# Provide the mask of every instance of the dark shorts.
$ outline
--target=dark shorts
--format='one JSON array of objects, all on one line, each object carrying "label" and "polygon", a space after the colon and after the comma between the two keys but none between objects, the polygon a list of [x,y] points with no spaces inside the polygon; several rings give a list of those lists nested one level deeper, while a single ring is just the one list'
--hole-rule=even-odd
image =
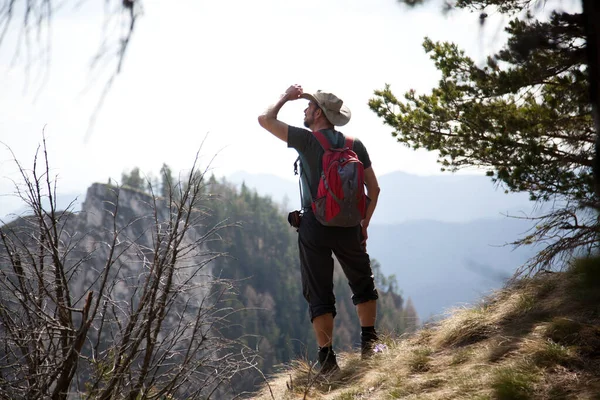
[{"label": "dark shorts", "polygon": [[335,296],[333,290],[333,275],[334,265],[332,253],[336,256],[348,280],[350,288],[353,294],[352,300],[355,305],[377,299],[378,295],[375,286],[369,256],[361,244],[361,230],[360,226],[350,228],[330,227],[324,226],[317,221],[311,210],[304,213],[299,230],[299,247],[303,294],[309,305],[309,310],[311,321],[318,316],[329,313],[336,315],[335,302]]}]

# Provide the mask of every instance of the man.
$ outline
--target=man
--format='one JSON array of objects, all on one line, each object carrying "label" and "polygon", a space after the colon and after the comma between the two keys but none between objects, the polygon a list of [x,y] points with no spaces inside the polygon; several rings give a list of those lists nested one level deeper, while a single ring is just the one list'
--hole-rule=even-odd
[{"label": "man", "polygon": [[[363,359],[370,356],[377,337],[375,330],[377,292],[375,288],[369,257],[366,251],[367,229],[377,203],[380,190],[366,149],[358,139],[354,139],[353,149],[364,166],[364,180],[368,196],[371,200],[361,224],[354,227],[331,227],[320,224],[316,219],[311,208],[311,203],[316,194],[322,168],[323,149],[311,131],[318,131],[322,132],[334,148],[342,147],[345,140],[344,135],[335,130],[333,126],[344,126],[350,119],[350,110],[333,94],[319,91],[313,95],[304,93],[301,85],[291,85],[277,103],[267,109],[258,119],[261,126],[299,152],[302,167],[301,176],[303,214],[299,228],[299,247],[303,293],[309,305],[310,316],[319,348],[318,356],[322,373],[331,373],[339,370],[333,348],[333,329],[336,312],[333,288],[333,265],[332,252],[336,255],[349,282],[361,326],[361,344]],[[311,130],[289,126],[276,118],[284,103],[300,98],[308,99],[309,103],[304,112],[304,125]]]}]

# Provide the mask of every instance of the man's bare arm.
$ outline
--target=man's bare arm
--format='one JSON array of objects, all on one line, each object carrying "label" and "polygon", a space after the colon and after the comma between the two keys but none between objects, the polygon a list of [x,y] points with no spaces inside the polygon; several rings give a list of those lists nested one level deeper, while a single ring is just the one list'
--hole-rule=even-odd
[{"label": "man's bare arm", "polygon": [[367,195],[371,200],[367,209],[365,219],[361,223],[362,228],[363,232],[363,238],[365,243],[368,237],[367,231],[370,221],[375,210],[380,192],[381,191],[375,174],[372,167],[370,167],[364,170],[364,178],[365,184],[367,191]]},{"label": "man's bare arm", "polygon": [[277,119],[278,112],[287,101],[298,99],[302,93],[302,87],[299,85],[291,85],[281,97],[278,102],[271,106],[262,114],[258,118],[259,124],[268,131],[278,138],[287,143],[288,139],[288,125]]}]

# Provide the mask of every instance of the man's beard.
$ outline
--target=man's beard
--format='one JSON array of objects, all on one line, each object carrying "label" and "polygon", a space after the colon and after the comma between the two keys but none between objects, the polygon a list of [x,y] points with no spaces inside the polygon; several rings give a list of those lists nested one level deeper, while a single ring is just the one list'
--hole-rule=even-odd
[{"label": "man's beard", "polygon": [[310,128],[310,124],[311,126],[314,121],[313,120],[313,116],[309,116],[307,115],[304,120],[304,125],[306,128]]}]

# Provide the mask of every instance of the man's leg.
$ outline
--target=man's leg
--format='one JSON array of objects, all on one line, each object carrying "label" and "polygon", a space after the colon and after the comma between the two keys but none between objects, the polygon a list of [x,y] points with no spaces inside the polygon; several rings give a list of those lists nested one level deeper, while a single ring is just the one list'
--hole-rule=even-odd
[{"label": "man's leg", "polygon": [[328,374],[339,370],[339,366],[338,366],[335,353],[332,346],[333,339],[334,317],[332,313],[328,313],[315,317],[312,322],[316,337],[319,349],[318,355],[319,363],[321,366],[321,373]]},{"label": "man's leg", "polygon": [[318,225],[312,213],[306,213],[300,226],[299,233],[299,246],[303,294],[309,304],[309,310],[313,328],[319,348],[318,357],[321,368],[321,373],[328,374],[339,370],[334,352],[332,348],[335,311],[335,297],[333,291],[333,260],[331,254],[331,249],[327,246],[323,233],[323,227]]},{"label": "man's leg", "polygon": [[321,315],[313,319],[313,328],[315,332],[317,343],[320,348],[332,346],[334,322],[333,313],[326,313],[328,314]]},{"label": "man's leg", "polygon": [[376,312],[376,300],[371,300],[356,305],[357,311],[361,327],[361,354],[362,358],[368,358],[372,356],[374,343],[378,340],[378,336],[375,330]]},{"label": "man's leg", "polygon": [[346,276],[353,294],[353,302],[356,306],[357,312],[361,327],[361,353],[363,358],[367,358],[372,354],[374,342],[379,340],[375,331],[376,311],[376,299],[379,297],[375,288],[373,273],[370,264],[370,258],[364,247],[361,244],[361,232],[360,227],[349,228],[342,234],[338,236],[337,246],[332,250],[339,261]]},{"label": "man's leg", "polygon": [[361,327],[366,327],[375,326],[376,318],[376,314],[377,304],[376,300],[369,300],[369,301],[362,303],[357,304],[356,308]]}]

